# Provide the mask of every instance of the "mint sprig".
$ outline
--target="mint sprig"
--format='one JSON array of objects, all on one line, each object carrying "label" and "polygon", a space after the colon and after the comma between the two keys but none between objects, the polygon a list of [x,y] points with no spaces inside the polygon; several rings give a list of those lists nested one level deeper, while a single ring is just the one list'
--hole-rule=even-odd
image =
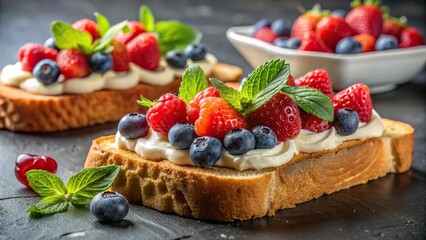
[{"label": "mint sprig", "polygon": [[208,83],[203,70],[200,66],[196,64],[192,64],[187,68],[182,76],[182,81],[180,85],[179,92],[179,98],[183,100],[188,104],[190,100],[194,98],[197,93],[207,88],[208,84]]},{"label": "mint sprig", "polygon": [[139,14],[139,19],[140,21],[144,26],[146,30],[146,31],[150,32],[154,30],[155,28],[155,19],[153,14],[149,7],[145,5],[143,5],[140,7]]},{"label": "mint sprig", "polygon": [[96,18],[96,21],[98,26],[98,30],[101,36],[103,36],[107,31],[110,27],[110,24],[107,18],[103,15],[101,13],[95,12],[94,14]]},{"label": "mint sprig", "polygon": [[30,206],[27,210],[30,214],[43,215],[47,215],[66,211],[70,203],[77,206],[84,206],[88,205],[93,197],[97,194],[110,188],[113,182],[120,170],[120,166],[106,166],[102,167],[84,169],[80,172],[70,178],[66,187],[60,178],[49,172],[42,170],[31,170],[26,173],[29,183],[33,190],[41,196],[45,197],[37,203]]}]

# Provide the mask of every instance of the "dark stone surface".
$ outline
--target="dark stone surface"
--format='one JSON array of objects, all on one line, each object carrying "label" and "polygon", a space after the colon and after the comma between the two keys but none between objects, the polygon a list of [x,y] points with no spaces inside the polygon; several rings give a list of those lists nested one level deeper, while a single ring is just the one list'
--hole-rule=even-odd
[{"label": "dark stone surface", "polygon": [[[57,159],[59,165],[58,176],[67,181],[72,174],[81,170],[92,139],[116,132],[116,123],[69,131],[45,134],[23,134],[0,130],[0,239],[45,239],[68,238],[103,239],[175,239],[179,238],[200,239],[426,239],[426,232],[426,76],[424,72],[410,82],[399,86],[396,90],[373,96],[374,107],[382,116],[407,122],[415,127],[415,147],[413,167],[408,173],[398,175],[392,174],[378,180],[298,205],[296,208],[277,212],[277,216],[229,224],[204,222],[161,213],[144,207],[133,205],[125,221],[115,225],[105,225],[98,222],[87,209],[76,209],[72,207],[67,212],[39,219],[30,218],[26,212],[27,207],[40,199],[35,193],[24,188],[14,177],[13,169],[16,156],[25,152],[48,155]],[[82,18],[92,17],[92,12],[98,11],[104,14],[114,23],[124,19],[136,19],[141,1],[84,1],[80,0],[68,1],[12,1],[0,0],[0,67],[15,61],[18,48],[28,41],[43,42],[49,34],[49,23],[56,18],[70,22]],[[223,61],[242,66],[246,72],[252,70],[225,38],[225,30],[232,25],[248,25],[260,18],[266,16],[272,19],[283,17],[293,20],[296,16],[297,1],[222,1],[143,1],[152,8],[157,19],[177,19],[192,24],[204,32],[204,41],[212,52]],[[425,29],[421,24],[425,22],[425,3],[421,1],[383,1],[390,6],[394,15],[407,15],[412,25]],[[349,1],[328,1],[322,5],[327,8],[345,8]],[[303,6],[311,6],[313,1],[300,1]]]}]

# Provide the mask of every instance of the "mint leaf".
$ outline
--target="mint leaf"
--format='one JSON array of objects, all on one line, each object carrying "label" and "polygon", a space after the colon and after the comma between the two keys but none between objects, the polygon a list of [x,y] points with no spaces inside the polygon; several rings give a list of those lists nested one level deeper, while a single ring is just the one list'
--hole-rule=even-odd
[{"label": "mint leaf", "polygon": [[97,52],[105,50],[109,44],[113,39],[115,35],[125,27],[127,26],[128,22],[127,20],[116,24],[109,28],[102,37],[102,38],[96,41],[95,44],[94,51]]},{"label": "mint leaf", "polygon": [[146,30],[146,31],[150,32],[154,30],[155,20],[155,19],[151,11],[148,6],[144,5],[143,4],[140,8],[139,15],[139,19],[140,21],[144,26]]},{"label": "mint leaf", "polygon": [[66,211],[69,205],[69,204],[63,197],[56,195],[51,195],[53,196],[48,196],[39,201],[38,203],[30,206],[27,210],[29,213],[45,215],[57,213]]},{"label": "mint leaf", "polygon": [[52,22],[51,30],[52,34],[55,39],[57,47],[61,49],[78,49],[90,55],[93,51],[92,40],[92,36],[88,32],[84,31],[80,31],[73,28],[70,24],[63,22],[57,21]]},{"label": "mint leaf", "polygon": [[[257,94],[255,98],[249,106],[245,109],[244,114],[247,114],[257,109],[268,101],[283,88],[286,84],[288,77],[290,73],[290,68],[289,64],[284,64],[280,70],[274,77],[270,83]],[[281,62],[284,63],[284,61]]]},{"label": "mint leaf", "polygon": [[231,106],[240,111],[244,108],[243,107],[241,103],[242,98],[241,93],[237,90],[233,88],[226,85],[226,84],[219,80],[214,78],[210,78],[209,80],[213,85],[219,92],[221,97],[227,101]]},{"label": "mint leaf", "polygon": [[241,90],[242,95],[250,99],[254,99],[258,94],[261,91],[275,78],[277,74],[281,71],[285,61],[280,59],[274,59],[263,64],[257,68],[249,75],[247,79],[243,84]]},{"label": "mint leaf", "polygon": [[303,110],[308,113],[318,117],[326,121],[330,121],[330,122],[334,120],[334,113],[333,106],[329,97],[317,90],[312,88],[304,87],[285,86],[280,90],[287,94],[296,104],[298,106]]},{"label": "mint leaf", "polygon": [[41,196],[45,196],[56,195],[62,196],[66,194],[68,192],[67,191],[61,179],[57,176],[47,171],[41,170],[31,170],[26,173],[26,175],[29,182],[29,183],[33,190]]},{"label": "mint leaf", "polygon": [[199,65],[195,64],[191,64],[185,71],[182,77],[182,81],[180,85],[179,92],[179,98],[183,100],[188,104],[190,100],[194,98],[197,93],[207,88],[208,84],[203,70]]},{"label": "mint leaf", "polygon": [[103,15],[101,13],[95,12],[94,15],[95,15],[98,27],[98,30],[101,36],[105,36],[104,35],[110,27],[110,24],[107,18]]},{"label": "mint leaf", "polygon": [[92,199],[92,198],[81,196],[77,194],[74,194],[71,199],[71,202],[72,204],[80,207],[89,205]]},{"label": "mint leaf", "polygon": [[198,43],[201,39],[202,34],[195,29],[187,25],[181,23],[177,21],[160,21],[155,24],[154,31],[158,33],[159,44],[161,49],[162,55],[171,50],[179,50],[181,51],[185,49],[185,47],[193,43]]},{"label": "mint leaf", "polygon": [[137,103],[143,106],[151,108],[149,107],[151,107],[155,105],[155,102],[152,101],[142,96],[140,96],[140,100],[137,100]]},{"label": "mint leaf", "polygon": [[77,195],[88,198],[92,198],[100,192],[104,191],[110,187],[120,170],[120,166],[116,166],[109,166],[94,168],[88,168],[84,169],[80,172],[70,178],[67,185],[67,189],[70,195]]}]

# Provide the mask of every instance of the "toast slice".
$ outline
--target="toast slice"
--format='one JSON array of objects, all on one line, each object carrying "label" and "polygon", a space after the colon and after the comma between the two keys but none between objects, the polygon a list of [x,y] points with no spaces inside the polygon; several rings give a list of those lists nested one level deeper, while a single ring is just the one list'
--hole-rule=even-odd
[{"label": "toast slice", "polygon": [[399,173],[407,171],[411,167],[414,141],[414,130],[410,125],[400,122],[386,119],[382,119],[385,129],[382,137],[363,140],[354,140],[345,142],[334,149],[311,153],[300,153],[287,163],[279,167],[256,170],[238,171],[221,167],[202,168],[176,165],[166,160],[160,161],[145,160],[135,153],[130,151],[115,148],[115,136],[106,136],[94,140],[86,160],[85,167],[89,168],[107,165],[121,165],[121,170],[111,189],[124,195],[130,203],[141,204],[165,212],[172,212],[182,216],[207,220],[224,221],[245,220],[265,216],[273,216],[278,209],[293,208],[297,204],[317,198],[324,194],[328,194],[376,179],[390,173]]},{"label": "toast slice", "polygon": [[[123,90],[106,90],[98,91],[86,94],[53,96],[46,96],[33,94],[17,88],[7,86],[0,83],[0,129],[4,128],[12,131],[29,132],[46,132],[57,131],[94,125],[109,122],[118,121],[121,117],[130,112],[145,112],[147,109],[135,103],[138,98],[142,95],[149,99],[155,99],[168,92],[177,93],[181,79],[177,79],[170,84],[165,86],[154,86],[143,84],[139,84],[131,89]],[[222,63],[214,64],[211,76],[222,80],[232,82],[240,80],[243,74],[242,69],[235,66]]]}]

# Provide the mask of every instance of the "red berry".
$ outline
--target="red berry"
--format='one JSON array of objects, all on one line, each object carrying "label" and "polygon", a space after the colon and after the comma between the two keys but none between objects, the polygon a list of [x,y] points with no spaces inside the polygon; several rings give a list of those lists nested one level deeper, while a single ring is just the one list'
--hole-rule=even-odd
[{"label": "red berry", "polygon": [[130,55],[125,45],[115,40],[114,40],[110,43],[114,48],[111,54],[113,61],[112,71],[113,70],[117,72],[124,71],[129,71],[130,69]]},{"label": "red berry", "polygon": [[355,84],[344,89],[336,94],[332,99],[332,103],[334,107],[334,113],[336,114],[338,110],[345,108],[349,108],[357,112],[361,122],[369,122],[372,117],[372,103],[369,88],[365,84],[359,83],[360,84]]},{"label": "red berry", "polygon": [[98,29],[98,25],[93,21],[89,19],[81,19],[72,24],[72,27],[75,29],[82,31],[87,31],[92,37],[93,41],[100,38],[101,37],[99,32]]},{"label": "red berry", "polygon": [[144,28],[143,24],[137,21],[130,21],[128,24],[128,26],[130,30],[129,32],[125,33],[121,31],[114,37],[115,39],[125,45],[126,45],[137,36],[142,33],[146,32]]},{"label": "red berry", "polygon": [[276,135],[279,141],[284,141],[295,138],[300,132],[301,128],[301,120],[299,111],[297,106],[292,100],[289,96],[283,93],[278,93],[265,104],[260,107],[253,112],[249,114],[248,121],[251,127],[254,127],[258,125],[264,125],[272,129]]},{"label": "red berry", "polygon": [[295,86],[295,81],[294,83],[295,80],[293,76],[291,75],[290,74],[287,81],[287,85],[294,86]]},{"label": "red berry", "polygon": [[402,32],[406,27],[405,23],[400,19],[391,17],[385,17],[384,21],[383,22],[383,32],[382,34],[395,36],[399,40]]},{"label": "red berry", "polygon": [[364,33],[366,34],[359,34],[354,36],[353,38],[359,42],[361,44],[363,53],[364,52],[368,52],[376,50],[375,49],[375,45],[376,39],[370,34],[368,34]]},{"label": "red berry", "polygon": [[278,36],[268,27],[263,27],[256,31],[253,37],[260,40],[270,43],[273,43],[274,41]]},{"label": "red berry", "polygon": [[241,128],[248,129],[248,125],[244,117],[235,109],[231,106],[223,99],[219,97],[208,97],[201,100],[200,104],[200,108],[199,117],[195,122],[195,130],[198,136],[209,136],[214,137],[222,141],[226,134],[230,131],[237,128]]},{"label": "red berry", "polygon": [[327,71],[323,69],[316,69],[316,70],[309,72],[303,76],[299,78],[294,80],[294,86],[303,86],[312,88],[316,89],[320,91],[329,97],[332,97],[333,92],[332,87],[331,80],[329,76]]},{"label": "red berry", "polygon": [[199,117],[200,108],[200,104],[201,100],[207,97],[220,97],[219,93],[215,87],[209,87],[204,90],[197,93],[195,97],[190,101],[188,105],[187,112],[188,118],[190,123],[194,124],[195,122]]},{"label": "red berry", "polygon": [[147,111],[146,117],[149,124],[155,132],[165,135],[167,135],[170,129],[177,123],[184,123],[188,122],[187,120],[186,107],[186,103],[175,95],[171,93],[167,93],[159,98],[158,102],[152,107]]},{"label": "red berry", "polygon": [[81,78],[87,76],[91,71],[89,62],[87,56],[83,53],[75,49],[66,49],[60,51],[57,57],[57,63],[59,67],[61,72],[65,78]]},{"label": "red berry", "polygon": [[373,35],[377,39],[381,35],[383,28],[383,19],[382,14],[378,6],[374,4],[365,3],[364,5],[361,5],[354,8],[348,13],[345,19],[349,26],[353,29],[356,34],[367,33]]},{"label": "red berry", "polygon": [[130,56],[132,62],[145,69],[152,71],[156,71],[159,66],[161,55],[160,48],[157,39],[154,34],[146,33],[142,33],[128,43],[127,48],[129,52]]},{"label": "red berry", "polygon": [[424,44],[424,39],[422,35],[417,29],[413,28],[406,28],[401,34],[400,40],[399,47],[402,48],[412,47],[422,45]]},{"label": "red berry", "polygon": [[304,111],[300,109],[299,108],[301,120],[301,125],[302,129],[308,130],[314,132],[319,133],[331,128],[334,124],[332,122],[328,122],[313,115],[309,114]]},{"label": "red berry", "polygon": [[27,43],[21,47],[18,53],[18,60],[21,62],[22,66],[22,70],[32,72],[33,69],[38,62],[44,59],[50,59],[55,61],[58,54],[57,50],[51,48],[47,48],[42,45],[34,43]]},{"label": "red berry", "polygon": [[301,46],[298,48],[299,50],[308,51],[327,52],[332,53],[333,51],[320,39],[314,34],[316,33],[311,33],[309,34],[308,34],[303,38]]},{"label": "red berry", "polygon": [[340,17],[331,16],[322,18],[317,24],[316,27],[316,33],[317,37],[323,41],[326,45],[332,49],[335,49],[338,42],[342,39],[346,37],[352,36],[353,31],[349,25]]},{"label": "red berry", "polygon": [[321,18],[322,13],[319,5],[314,5],[314,6],[311,10],[307,11],[301,15],[297,18],[296,19],[292,27],[291,35],[292,37],[296,37],[303,40],[307,35],[315,31],[316,26],[318,22]]},{"label": "red berry", "polygon": [[45,170],[49,172],[54,173],[57,171],[57,165],[56,161],[52,158],[47,156],[41,156],[30,154],[22,154],[20,155],[19,155],[15,163],[15,175],[18,180],[23,184],[29,188],[30,188],[27,177],[25,176],[26,172],[30,170],[35,169]]}]

